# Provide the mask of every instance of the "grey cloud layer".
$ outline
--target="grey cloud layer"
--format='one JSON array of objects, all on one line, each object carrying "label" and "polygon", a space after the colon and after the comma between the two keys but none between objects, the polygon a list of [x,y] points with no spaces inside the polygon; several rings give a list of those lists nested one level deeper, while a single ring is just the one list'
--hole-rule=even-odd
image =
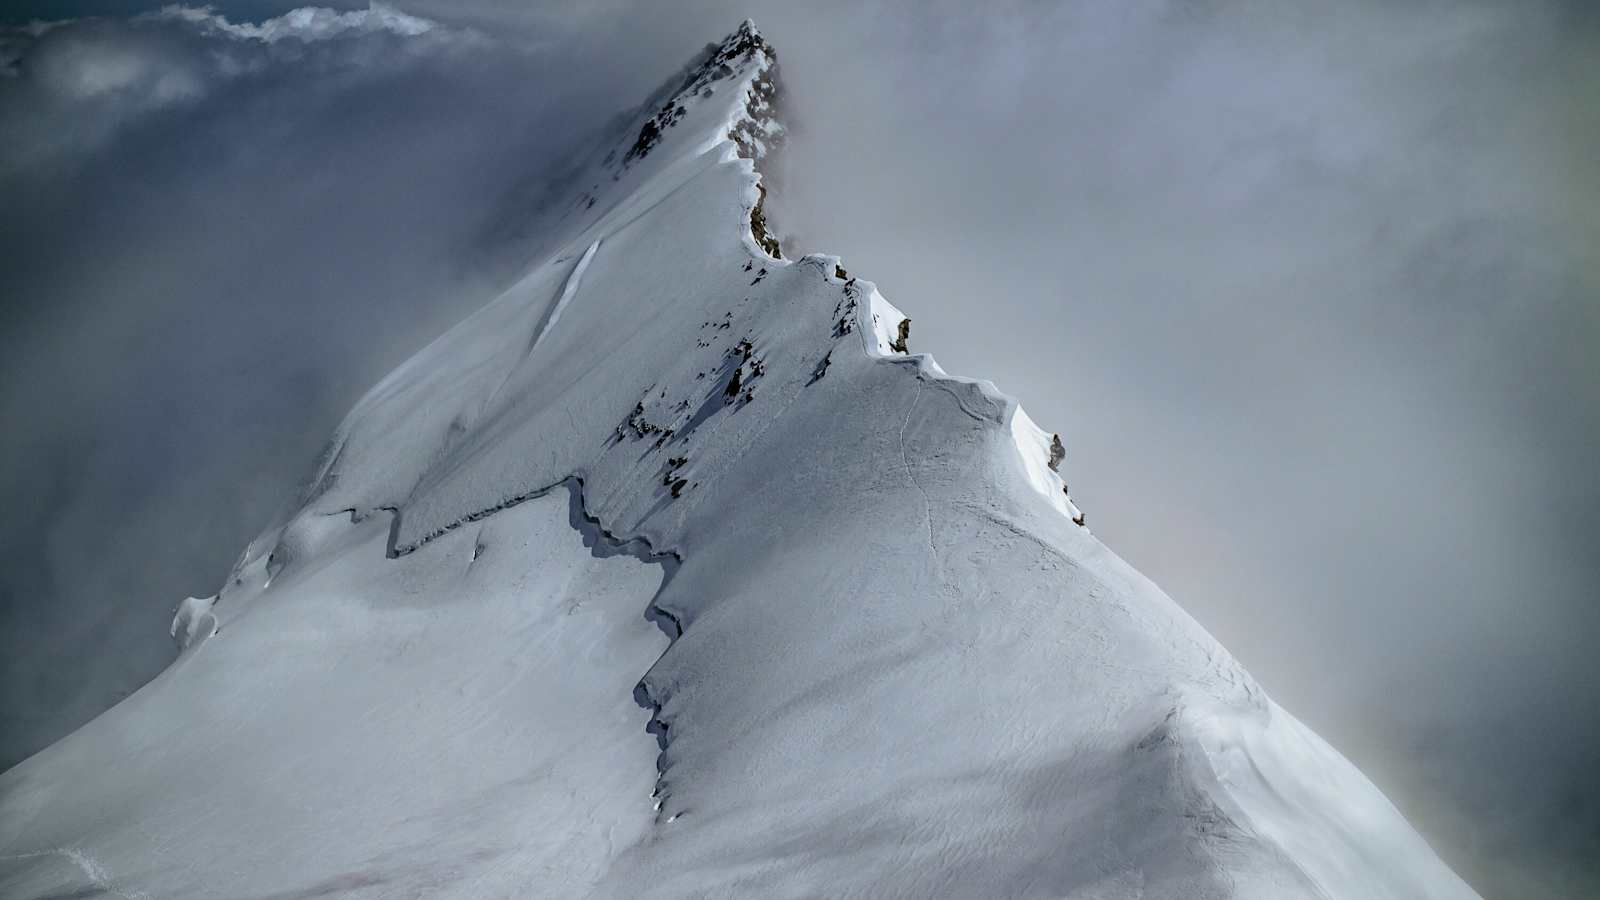
[{"label": "grey cloud layer", "polygon": [[837,252],[914,317],[913,341],[953,371],[993,378],[1068,442],[1066,472],[1097,531],[1207,624],[1285,702],[1359,762],[1487,896],[1556,897],[1592,893],[1600,876],[1600,786],[1589,762],[1600,744],[1600,683],[1590,647],[1600,634],[1600,477],[1590,460],[1600,441],[1600,172],[1600,22],[1585,4],[1156,2],[842,4],[718,3],[658,4],[407,3],[402,11],[254,12],[258,26],[188,14],[91,22],[0,38],[0,164],[0,237],[6,249],[3,414],[30,427],[6,441],[1,554],[7,728],[21,749],[81,718],[161,665],[165,608],[185,593],[209,590],[359,392],[405,353],[481,302],[520,259],[518,216],[560,154],[590,126],[635,102],[697,47],[751,14],[780,50],[795,130],[772,215],[796,247]]}]

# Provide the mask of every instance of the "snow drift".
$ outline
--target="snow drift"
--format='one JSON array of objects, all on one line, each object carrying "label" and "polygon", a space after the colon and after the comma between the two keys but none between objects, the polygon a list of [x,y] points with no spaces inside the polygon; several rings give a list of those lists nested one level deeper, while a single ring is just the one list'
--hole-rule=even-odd
[{"label": "snow drift", "polygon": [[565,203],[545,215],[540,258],[512,288],[377,384],[340,426],[298,510],[253,541],[216,597],[184,600],[172,626],[185,651],[157,680],[61,742],[0,776],[0,893],[7,897],[759,897],[1396,898],[1472,896],[1363,775],[1281,708],[1178,606],[1094,539],[1060,477],[1065,447],[987,382],[948,375],[913,345],[906,317],[829,255],[789,259],[765,226],[760,165],[782,138],[775,54],[749,22],[695,61],[604,143]]}]

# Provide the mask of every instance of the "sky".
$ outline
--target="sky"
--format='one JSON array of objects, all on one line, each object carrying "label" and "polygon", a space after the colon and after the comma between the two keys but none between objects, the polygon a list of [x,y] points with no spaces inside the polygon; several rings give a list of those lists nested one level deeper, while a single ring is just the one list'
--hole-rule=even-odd
[{"label": "sky", "polygon": [[1065,474],[1095,533],[1174,596],[1244,662],[1272,694],[1354,760],[1485,897],[1600,895],[1600,533],[1600,15],[1583,3],[1171,0],[961,3],[552,3],[443,1],[290,13],[293,3],[221,3],[208,12],[127,1],[16,4],[0,37],[0,684],[0,768],[21,760],[140,685],[173,658],[166,625],[178,599],[213,592],[242,548],[293,494],[337,422],[371,382],[502,288],[533,254],[532,212],[591,133],[749,15],[778,49],[790,129],[768,208],[788,250],[834,252],[913,318],[911,345],[955,373],[991,378],[1066,442]]}]

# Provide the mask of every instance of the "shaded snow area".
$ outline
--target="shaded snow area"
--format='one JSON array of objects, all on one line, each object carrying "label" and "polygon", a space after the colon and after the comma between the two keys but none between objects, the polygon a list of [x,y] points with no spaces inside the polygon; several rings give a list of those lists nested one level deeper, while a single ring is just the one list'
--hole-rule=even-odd
[{"label": "shaded snow area", "polygon": [[1096,540],[1065,491],[1071,443],[1039,427],[990,383],[951,376],[910,347],[903,315],[832,256],[785,259],[764,229],[757,162],[782,139],[772,49],[747,24],[673,80],[597,155],[544,235],[551,250],[508,291],[378,384],[339,427],[300,509],[253,541],[217,597],[183,602],[172,628],[187,650],[160,678],[62,742],[0,776],[0,895],[7,897],[751,897],[1400,898],[1473,896],[1364,777],[1282,709],[1178,606]]}]

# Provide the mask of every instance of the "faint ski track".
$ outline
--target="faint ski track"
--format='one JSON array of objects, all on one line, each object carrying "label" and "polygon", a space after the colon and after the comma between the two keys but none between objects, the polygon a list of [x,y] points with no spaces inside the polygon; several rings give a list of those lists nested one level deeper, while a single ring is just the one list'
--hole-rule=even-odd
[{"label": "faint ski track", "polygon": [[931,516],[931,500],[916,478],[910,466],[905,447],[904,434],[924,388],[924,382],[919,378],[917,390],[912,402],[908,407],[906,415],[898,434],[899,449],[905,473],[913,486],[917,489],[923,500],[927,543],[931,558],[937,568],[938,555],[933,535]]}]

